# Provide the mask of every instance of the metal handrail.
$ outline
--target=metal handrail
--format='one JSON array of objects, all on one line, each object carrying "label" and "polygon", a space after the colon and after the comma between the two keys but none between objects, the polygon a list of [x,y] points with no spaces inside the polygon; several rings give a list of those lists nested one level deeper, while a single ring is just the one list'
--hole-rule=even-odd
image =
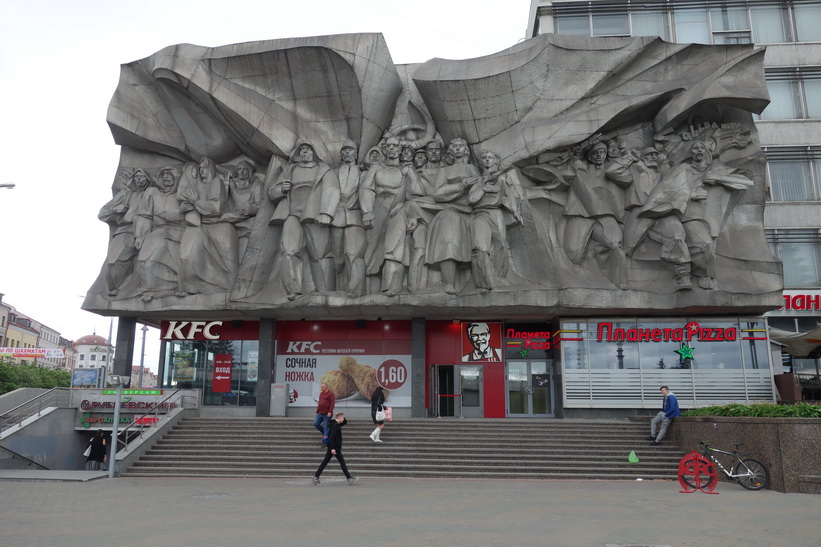
[{"label": "metal handrail", "polygon": [[35,466],[43,470],[49,470],[49,468],[14,451],[4,446],[0,446],[0,450],[1,449],[11,454],[13,458],[18,458],[24,460],[30,464]]},{"label": "metal handrail", "polygon": [[61,408],[70,408],[70,388],[54,388],[44,393],[39,395],[26,402],[19,405],[0,415],[0,433],[16,425],[21,425],[23,421],[32,416],[41,414],[43,410],[54,407]]},{"label": "metal handrail", "polygon": [[[169,411],[160,412],[165,404],[172,401],[171,399],[179,396],[181,400],[179,406],[185,409],[185,402],[186,394],[179,389],[177,389],[157,405],[149,414],[145,414],[144,416],[154,415],[158,418],[152,422],[150,426],[141,428],[139,435],[135,436],[134,440],[143,438],[147,432],[151,431],[155,427],[159,427],[160,423],[169,416]],[[117,438],[118,446],[117,454],[127,451],[130,443],[128,430],[137,425],[137,419],[119,432],[119,434],[126,433],[122,442]],[[121,444],[123,448],[119,448]]]}]

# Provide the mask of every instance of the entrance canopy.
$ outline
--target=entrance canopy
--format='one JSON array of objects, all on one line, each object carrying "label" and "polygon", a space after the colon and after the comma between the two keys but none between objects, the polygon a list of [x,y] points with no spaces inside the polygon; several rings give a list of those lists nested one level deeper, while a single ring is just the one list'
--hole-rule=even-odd
[{"label": "entrance canopy", "polygon": [[800,332],[796,333],[773,328],[769,328],[769,334],[771,339],[783,345],[783,351],[795,357],[802,358],[818,358],[821,354],[821,327],[807,332]]}]

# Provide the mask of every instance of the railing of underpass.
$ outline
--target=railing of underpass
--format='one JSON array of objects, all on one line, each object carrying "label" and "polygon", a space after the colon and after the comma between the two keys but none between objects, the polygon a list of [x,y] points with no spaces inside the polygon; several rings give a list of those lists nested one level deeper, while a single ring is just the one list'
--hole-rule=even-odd
[{"label": "railing of underpass", "polygon": [[44,410],[51,408],[70,408],[71,402],[71,392],[70,388],[54,388],[0,415],[0,433],[1,433],[12,427],[20,425],[27,419],[36,415],[40,415]]},{"label": "railing of underpass", "polygon": [[176,390],[165,399],[154,407],[152,411],[142,416],[141,420],[136,420],[120,431],[117,453],[124,453],[128,451],[130,445],[135,441],[150,435],[155,428],[160,428],[170,416],[170,412],[175,408],[188,408],[195,407],[198,401],[196,393],[188,390]]}]

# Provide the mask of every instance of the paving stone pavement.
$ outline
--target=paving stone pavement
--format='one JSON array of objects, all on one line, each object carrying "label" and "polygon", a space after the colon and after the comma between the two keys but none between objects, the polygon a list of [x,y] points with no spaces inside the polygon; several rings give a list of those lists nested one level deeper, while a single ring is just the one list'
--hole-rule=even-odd
[{"label": "paving stone pavement", "polygon": [[717,495],[680,493],[677,481],[551,481],[376,479],[361,478],[356,486],[347,485],[338,469],[330,468],[323,474],[321,486],[313,486],[310,479],[205,479],[101,478],[89,482],[0,479],[0,546],[45,545],[199,546],[216,545],[267,546],[339,545],[344,546],[506,546],[531,545],[570,546],[745,546],[821,546],[821,496],[747,491],[732,483],[720,482]]}]

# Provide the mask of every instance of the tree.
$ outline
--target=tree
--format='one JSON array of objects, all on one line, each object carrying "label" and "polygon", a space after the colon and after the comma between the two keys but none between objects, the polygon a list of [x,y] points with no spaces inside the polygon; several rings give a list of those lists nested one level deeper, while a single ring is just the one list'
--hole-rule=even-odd
[{"label": "tree", "polygon": [[24,362],[19,364],[6,359],[0,358],[0,395],[24,387],[51,389],[57,387],[70,387],[71,381],[71,374],[67,371],[55,369],[43,368]]}]

